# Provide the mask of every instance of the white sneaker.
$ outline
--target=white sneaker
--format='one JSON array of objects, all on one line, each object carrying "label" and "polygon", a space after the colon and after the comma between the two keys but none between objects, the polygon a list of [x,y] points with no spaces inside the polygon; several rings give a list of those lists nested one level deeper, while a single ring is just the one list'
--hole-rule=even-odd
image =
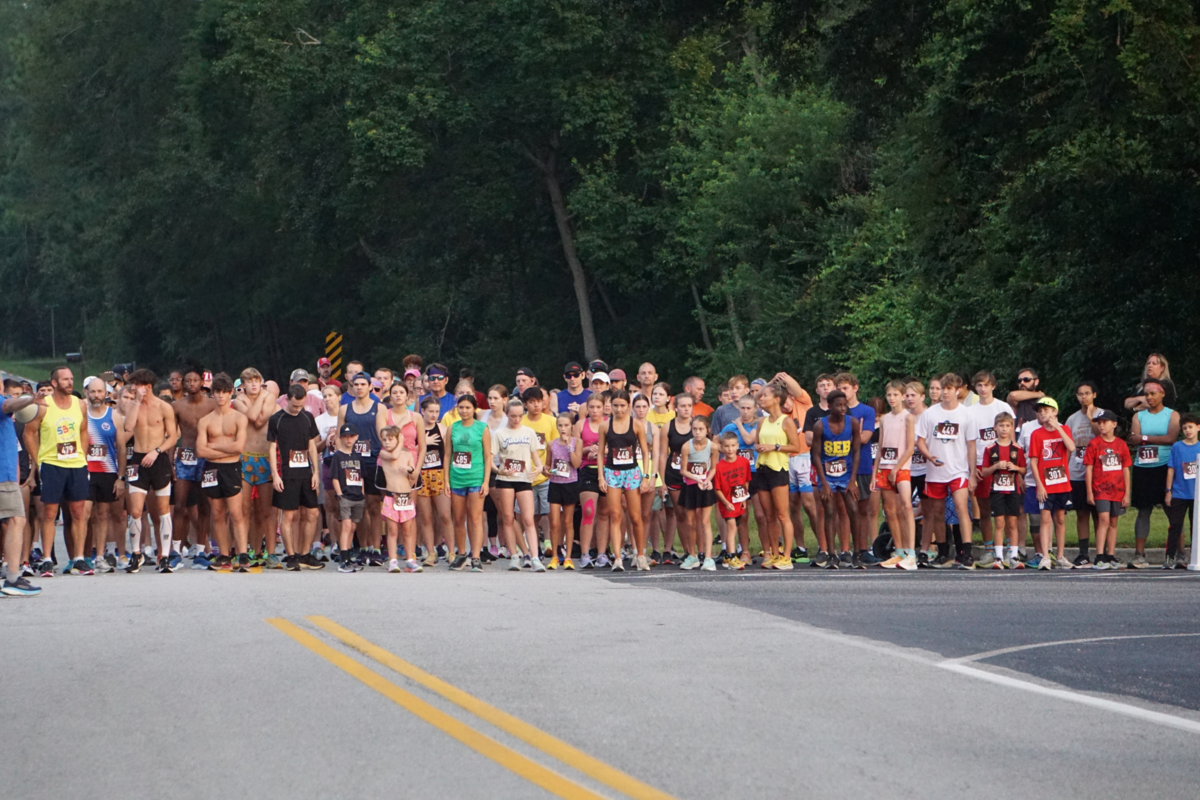
[{"label": "white sneaker", "polygon": [[510,559],[509,571],[521,571],[521,557],[518,555],[513,555]]},{"label": "white sneaker", "polygon": [[716,568],[714,560],[711,558],[705,558],[700,568],[702,571],[706,571],[715,572]]},{"label": "white sneaker", "polygon": [[536,573],[545,572],[546,568],[538,556],[531,559],[532,570]]},{"label": "white sneaker", "polygon": [[684,570],[690,570],[695,569],[700,565],[700,561],[696,556],[689,554],[680,565],[680,568]]},{"label": "white sneaker", "polygon": [[918,569],[918,562],[915,554],[911,553],[903,558],[897,565],[899,569],[912,571]]},{"label": "white sneaker", "polygon": [[388,573],[398,573],[402,572],[398,559],[391,559],[388,564]]},{"label": "white sneaker", "polygon": [[610,561],[606,553],[602,553],[596,558],[595,563],[596,567],[601,568],[605,567],[610,566]]}]

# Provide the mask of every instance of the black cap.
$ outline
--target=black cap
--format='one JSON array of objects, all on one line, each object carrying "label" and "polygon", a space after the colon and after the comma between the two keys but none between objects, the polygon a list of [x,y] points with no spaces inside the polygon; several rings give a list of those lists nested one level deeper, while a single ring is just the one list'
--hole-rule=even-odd
[{"label": "black cap", "polygon": [[1120,420],[1117,415],[1113,412],[1109,410],[1103,410],[1093,418],[1093,422],[1108,421],[1119,423]]},{"label": "black cap", "polygon": [[351,424],[347,423],[342,425],[339,431],[339,436],[353,436],[358,435],[357,428]]},{"label": "black cap", "polygon": [[573,373],[582,374],[584,370],[578,362],[571,361],[573,362],[568,362],[563,371],[564,375],[569,375]]},{"label": "black cap", "polygon": [[530,369],[526,367],[519,367],[516,372],[516,376],[524,376],[536,379],[535,373]]},{"label": "black cap", "polygon": [[588,371],[593,372],[608,372],[608,365],[603,361],[598,359],[590,362],[589,364]]}]

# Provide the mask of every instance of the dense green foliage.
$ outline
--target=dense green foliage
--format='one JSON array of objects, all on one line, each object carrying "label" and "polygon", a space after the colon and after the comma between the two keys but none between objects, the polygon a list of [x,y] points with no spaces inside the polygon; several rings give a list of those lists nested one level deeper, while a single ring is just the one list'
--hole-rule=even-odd
[{"label": "dense green foliage", "polygon": [[1164,351],[1185,402],[1200,390],[1200,332],[1187,313],[1198,264],[1200,32],[1195,6],[1181,0],[802,0],[774,4],[753,0],[201,0],[185,4],[137,0],[0,0],[0,345],[21,356],[49,351],[48,306],[57,304],[58,341],[100,360],[134,359],[161,368],[191,357],[231,371],[253,362],[278,377],[297,364],[311,365],[329,329],[345,332],[348,354],[378,365],[415,351],[502,381],[526,363],[551,378],[568,359],[596,353],[628,370],[649,358],[668,379],[788,370],[806,379],[833,366],[856,369],[873,394],[884,376],[994,367],[1006,383],[1021,364],[1038,367],[1056,393],[1084,376],[1101,381],[1103,403],[1114,404],[1136,379],[1148,351]]}]

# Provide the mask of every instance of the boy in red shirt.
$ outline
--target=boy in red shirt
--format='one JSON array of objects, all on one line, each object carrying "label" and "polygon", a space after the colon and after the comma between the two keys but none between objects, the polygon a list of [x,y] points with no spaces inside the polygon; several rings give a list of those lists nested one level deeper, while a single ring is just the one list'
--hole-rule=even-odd
[{"label": "boy in red shirt", "polygon": [[[1041,516],[1041,524],[1038,535],[1039,543],[1036,569],[1051,569],[1056,563],[1059,568],[1070,569],[1073,564],[1064,558],[1065,536],[1065,508],[1072,495],[1068,472],[1068,459],[1076,449],[1069,431],[1057,421],[1058,404],[1052,397],[1042,397],[1037,401],[1036,410],[1039,427],[1031,436],[1028,453],[1031,469],[1034,474]],[[1049,553],[1051,525],[1053,521],[1055,536],[1056,556]]]},{"label": "boy in red shirt", "polygon": [[[991,563],[994,569],[1023,569],[1024,565],[1017,557],[1019,546],[1024,543],[1019,541],[1018,524],[1022,511],[1024,478],[1027,468],[1025,454],[1013,437],[1015,423],[1013,415],[1003,410],[994,419],[995,441],[984,450],[981,471],[982,482],[987,481],[990,510],[997,523],[994,541],[995,560]],[[1007,531],[1009,546],[1006,556],[1004,552],[1004,540]]]},{"label": "boy in red shirt", "polygon": [[1086,487],[1088,502],[1097,510],[1095,570],[1118,569],[1120,563],[1114,556],[1119,518],[1131,504],[1131,474],[1132,458],[1126,443],[1114,435],[1119,420],[1113,412],[1105,410],[1093,418],[1101,433],[1090,441],[1084,454],[1083,461],[1086,471]]},{"label": "boy in red shirt", "polygon": [[749,485],[751,476],[750,465],[746,458],[738,455],[738,436],[731,431],[720,436],[720,459],[713,477],[713,487],[716,493],[718,509],[724,524],[723,543],[726,557],[722,564],[730,570],[744,570],[744,562],[737,556],[735,540],[741,544],[742,552],[750,553],[747,506],[750,499]]}]

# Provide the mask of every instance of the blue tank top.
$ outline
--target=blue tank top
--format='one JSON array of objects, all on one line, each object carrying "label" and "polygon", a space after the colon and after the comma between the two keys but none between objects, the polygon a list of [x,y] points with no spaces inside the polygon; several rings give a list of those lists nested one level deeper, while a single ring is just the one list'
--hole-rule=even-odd
[{"label": "blue tank top", "polygon": [[116,447],[116,432],[111,408],[107,408],[104,415],[99,418],[93,418],[89,412],[86,416],[88,435],[86,455],[88,472],[113,473],[117,472]]},{"label": "blue tank top", "polygon": [[360,413],[355,412],[353,402],[346,407],[345,422],[356,427],[359,438],[355,445],[355,453],[364,458],[375,459],[382,448],[376,427],[376,416],[381,403],[373,399],[372,404],[368,412]]},{"label": "blue tank top", "polygon": [[853,432],[852,417],[848,414],[844,419],[843,430],[838,434],[834,434],[829,425],[829,417],[821,417],[822,433],[822,448],[821,457],[824,470],[827,478],[844,479],[848,477],[852,461],[852,442]]},{"label": "blue tank top", "polygon": [[[1146,410],[1139,411],[1137,415],[1140,425],[1141,434],[1148,436],[1163,436],[1168,434],[1170,420],[1173,412],[1164,406],[1157,414],[1153,414]],[[1137,444],[1134,456],[1134,466],[1139,467],[1154,467],[1166,465],[1169,460],[1170,446],[1149,444]]]}]

